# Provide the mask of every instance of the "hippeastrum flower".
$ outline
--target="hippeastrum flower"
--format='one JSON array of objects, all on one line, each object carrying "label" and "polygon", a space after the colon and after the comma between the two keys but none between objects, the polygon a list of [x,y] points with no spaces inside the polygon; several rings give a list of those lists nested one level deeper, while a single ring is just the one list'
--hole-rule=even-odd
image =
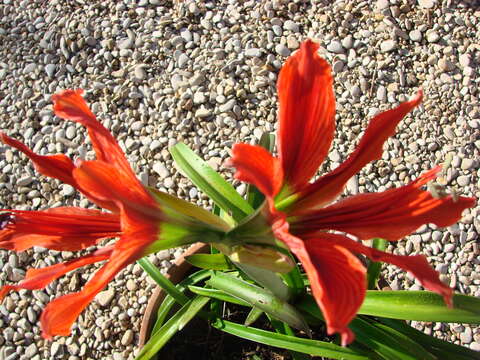
[{"label": "hippeastrum flower", "polygon": [[[42,334],[46,339],[58,335],[69,335],[72,323],[92,300],[120,270],[140,258],[155,251],[196,241],[195,234],[211,228],[202,222],[208,218],[195,217],[195,211],[168,195],[146,189],[136,177],[120,147],[112,135],[95,117],[82,97],[82,90],[66,90],[52,97],[55,114],[61,118],[79,123],[86,127],[96,156],[95,160],[90,161],[78,160],[74,162],[63,154],[46,156],[36,154],[20,142],[0,132],[0,138],[4,143],[16,148],[28,156],[41,174],[58,179],[75,187],[94,203],[111,212],[73,207],[61,207],[40,211],[1,210],[0,215],[0,248],[17,251],[22,251],[35,246],[62,251],[78,251],[96,245],[103,239],[119,237],[115,243],[73,260],[40,269],[29,269],[24,280],[15,285],[5,285],[0,290],[0,302],[10,290],[29,289],[41,289],[57,278],[77,268],[102,261],[106,261],[99,271],[90,279],[81,291],[60,297],[49,303],[41,315]],[[188,216],[178,213],[179,209],[187,209]]]},{"label": "hippeastrum flower", "polygon": [[351,238],[350,234],[361,240],[380,238],[395,241],[413,232],[423,224],[430,223],[443,227],[457,222],[463,210],[474,205],[474,198],[445,196],[436,197],[421,188],[434,178],[441,168],[434,168],[406,186],[381,192],[355,195],[332,203],[342,192],[348,180],[368,163],[381,157],[383,144],[393,134],[398,123],[413,109],[420,104],[423,95],[421,91],[410,101],[404,102],[395,108],[376,115],[369,123],[355,151],[335,170],[310,182],[327,155],[333,139],[335,124],[335,102],[330,65],[317,54],[318,44],[308,40],[301,44],[300,50],[288,59],[280,73],[277,85],[279,97],[279,126],[277,140],[278,157],[273,156],[263,148],[246,144],[235,144],[230,165],[236,167],[236,178],[254,184],[265,196],[269,206],[263,210],[275,237],[288,246],[301,262],[310,280],[312,292],[325,317],[328,334],[340,333],[343,345],[350,343],[355,338],[348,325],[363,302],[366,292],[366,270],[355,254],[363,254],[375,261],[388,262],[414,274],[425,287],[442,295],[447,304],[451,304],[452,289],[441,282],[437,272],[432,269],[424,256],[400,256],[387,253],[365,246]]}]

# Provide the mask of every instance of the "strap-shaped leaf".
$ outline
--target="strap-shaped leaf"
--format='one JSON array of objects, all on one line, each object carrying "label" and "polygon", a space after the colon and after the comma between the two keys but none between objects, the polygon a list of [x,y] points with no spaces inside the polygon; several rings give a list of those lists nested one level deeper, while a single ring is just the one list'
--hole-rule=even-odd
[{"label": "strap-shaped leaf", "polygon": [[238,305],[249,307],[252,306],[248,302],[232,296],[228,294],[221,290],[215,289],[205,288],[203,287],[190,285],[188,288],[192,293],[219,300],[226,302],[232,303]]},{"label": "strap-shaped leaf", "polygon": [[432,292],[426,291],[377,291],[369,290],[365,299],[358,313],[368,315],[406,320],[427,321],[444,322],[467,323],[476,324],[480,323],[480,299],[470,296],[455,294],[453,297],[453,308],[446,307],[442,297]]},{"label": "strap-shaped leaf", "polygon": [[244,324],[245,326],[249,326],[253,324],[264,312],[263,310],[253,307],[252,308],[246,318]]},{"label": "strap-shaped leaf", "polygon": [[230,262],[226,256],[220,253],[218,254],[197,254],[191,255],[185,258],[188,262],[194,266],[204,269],[215,270],[229,270],[234,269],[233,265]]},{"label": "strap-shaped leaf", "polygon": [[207,304],[210,299],[202,296],[198,296],[191,300],[190,300],[173,316],[153,335],[137,356],[135,360],[149,360],[158,352],[175,333],[179,331]]},{"label": "strap-shaped leaf", "polygon": [[[169,294],[167,294],[157,310],[157,319],[153,329],[151,334],[153,334],[164,324],[165,320],[168,316],[173,306],[177,301]],[[190,275],[183,280],[175,286],[178,291],[183,294],[188,286],[199,283],[200,281],[204,280],[210,276],[211,272],[207,270],[200,270]],[[182,305],[186,302],[179,304],[183,304]]]},{"label": "strap-shaped leaf", "polygon": [[204,161],[193,152],[189,147],[182,143],[178,143],[170,149],[173,158],[180,171],[187,177],[201,190],[215,202],[218,206],[231,215],[236,222],[238,222],[248,215],[253,212],[253,208],[240,195],[229,183]]},{"label": "strap-shaped leaf", "polygon": [[309,335],[310,329],[300,313],[294,307],[282,300],[276,297],[268,291],[233,276],[218,272],[213,275],[206,283],[212,287],[223,291],[230,295],[245,301],[251,305],[268,313],[274,317],[283,321],[295,328],[304,331]]},{"label": "strap-shaped leaf", "polygon": [[480,352],[472,350],[466,347],[447,342],[428,335],[410,326],[404,321],[394,319],[378,318],[378,321],[404,334],[417,342],[440,359],[445,360],[480,360]]},{"label": "strap-shaped leaf", "polygon": [[276,333],[242,325],[219,319],[211,323],[215,328],[242,338],[267,345],[308,354],[315,356],[321,356],[332,359],[359,360],[369,360],[368,356],[348,348],[339,346],[331,343],[290,336]]}]

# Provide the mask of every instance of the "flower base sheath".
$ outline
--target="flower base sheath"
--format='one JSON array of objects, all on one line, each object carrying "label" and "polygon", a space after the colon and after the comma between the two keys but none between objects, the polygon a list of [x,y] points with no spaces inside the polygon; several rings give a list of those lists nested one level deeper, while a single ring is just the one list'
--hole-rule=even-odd
[{"label": "flower base sheath", "polygon": [[152,195],[137,179],[121,149],[109,131],[98,122],[81,95],[82,90],[66,90],[52,97],[55,114],[61,118],[79,123],[86,127],[96,156],[96,160],[88,161],[78,160],[74,162],[64,154],[47,156],[36,154],[20,142],[0,133],[1,140],[6,144],[16,148],[27,155],[41,174],[58,179],[77,188],[80,192],[97,205],[110,211],[105,212],[74,207],[62,207],[40,211],[1,210],[0,215],[0,248],[21,252],[35,245],[58,251],[79,251],[98,244],[101,240],[115,237],[119,239],[113,245],[107,246],[80,258],[40,269],[28,269],[25,279],[16,285],[5,285],[0,290],[0,301],[9,290],[30,289],[41,289],[57,278],[74,269],[97,262],[104,261],[103,266],[87,283],[81,291],[59,297],[47,305],[41,316],[42,336],[48,339],[56,335],[70,335],[72,325],[82,311],[120,270],[150,252],[153,243],[162,241],[162,227],[167,219],[159,204]]},{"label": "flower base sheath", "polygon": [[348,326],[362,303],[366,293],[366,270],[355,254],[363,254],[375,261],[385,261],[400,267],[416,276],[425,287],[442,295],[447,304],[451,304],[452,289],[441,282],[437,272],[432,269],[424,256],[398,256],[367,247],[352,239],[349,234],[361,240],[380,238],[395,241],[413,232],[423,224],[432,223],[443,227],[458,222],[464,209],[475,206],[475,199],[463,197],[455,198],[451,196],[435,197],[421,187],[435,178],[440,168],[434,168],[406,186],[378,193],[358,194],[331,204],[342,193],[347,181],[368,163],[381,157],[383,145],[390,136],[394,135],[397,124],[422,101],[422,90],[410,101],[377,115],[371,120],[354,152],[336,169],[312,182],[310,180],[324,160],[332,143],[335,126],[335,103],[332,74],[328,63],[317,54],[318,44],[308,40],[301,44],[300,50],[290,57],[281,70],[277,84],[279,100],[279,126],[277,140],[278,157],[273,156],[263,148],[246,144],[235,144],[230,165],[236,168],[236,179],[254,184],[265,196],[269,206],[264,212],[276,238],[284,242],[301,262],[309,278],[313,294],[325,317],[328,334],[340,333],[343,345],[353,341],[354,335]]}]

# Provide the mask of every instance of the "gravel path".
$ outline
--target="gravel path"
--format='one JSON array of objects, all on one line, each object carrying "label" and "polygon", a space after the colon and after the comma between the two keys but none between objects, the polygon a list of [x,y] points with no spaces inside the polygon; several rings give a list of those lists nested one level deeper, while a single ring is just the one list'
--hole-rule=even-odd
[{"label": "gravel path", "polygon": [[[258,140],[262,132],[276,129],[276,76],[283,62],[307,36],[322,44],[322,53],[334,66],[338,114],[337,138],[324,170],[337,166],[354,147],[370,116],[409,98],[421,85],[425,92],[425,104],[402,122],[397,135],[388,141],[383,158],[372,164],[348,184],[347,193],[375,191],[404,184],[435,164],[450,160],[450,165],[438,182],[460,193],[479,197],[480,102],[479,98],[480,28],[480,1],[422,0],[337,1],[333,6],[330,1],[220,1],[216,2],[145,0],[98,1],[76,0],[27,1],[0,0],[0,128],[43,154],[61,152],[73,157],[93,155],[83,128],[52,116],[50,95],[60,89],[83,87],[95,113],[114,133],[143,182],[207,206],[207,199],[174,169],[167,148],[180,140],[189,144],[214,167],[221,166],[234,142]],[[43,291],[11,293],[0,307],[0,359],[131,359],[135,351],[140,320],[153,287],[136,264],[119,274],[80,317],[70,337],[57,338],[51,343],[41,339],[37,320],[45,304],[60,294],[79,290],[95,269],[91,268],[64,276]],[[477,209],[470,210],[459,225],[444,230],[425,226],[415,234],[388,249],[397,253],[425,253],[433,265],[458,292],[480,296],[479,222]],[[0,145],[0,208],[41,209],[62,205],[92,206],[71,187],[38,175],[22,154]],[[41,267],[72,258],[77,254],[36,249],[17,254],[0,250],[0,283],[20,280],[29,266]],[[416,324],[427,332],[480,351],[480,329],[463,324]],[[383,270],[393,289],[419,289],[419,283],[394,267]],[[165,251],[150,257],[158,264],[167,269],[178,252]]]}]

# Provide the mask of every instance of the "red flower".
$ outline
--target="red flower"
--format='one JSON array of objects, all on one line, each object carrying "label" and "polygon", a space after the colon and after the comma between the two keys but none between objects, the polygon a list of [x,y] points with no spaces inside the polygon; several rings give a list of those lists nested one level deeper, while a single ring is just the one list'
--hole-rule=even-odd
[{"label": "red flower", "polygon": [[74,260],[40,269],[29,270],[25,279],[16,285],[5,285],[0,290],[0,301],[9,290],[28,289],[41,289],[60,276],[79,267],[101,261],[107,261],[80,292],[66,295],[56,299],[47,305],[41,316],[42,334],[46,339],[56,335],[68,335],[72,324],[83,310],[117,273],[124,267],[151,252],[153,243],[160,239],[161,226],[164,215],[155,199],[138,180],[127,161],[123,152],[109,131],[99,123],[88,107],[81,95],[82,90],[67,90],[52,97],[55,114],[67,120],[78,122],[87,128],[96,156],[96,160],[72,162],[66,155],[43,156],[34,153],[23,144],[1,133],[0,136],[3,142],[25,153],[33,162],[36,169],[44,175],[56,178],[75,187],[96,204],[111,211],[111,213],[72,207],[63,207],[40,211],[27,211],[5,210],[0,215],[0,248],[22,251],[33,246],[40,246],[55,250],[64,250],[73,251],[87,248],[106,238],[119,237],[115,244],[93,252],[89,255]]},{"label": "red flower", "polygon": [[288,59],[281,71],[278,80],[279,104],[278,157],[274,157],[262,148],[246,144],[235,144],[230,164],[236,168],[236,178],[253,184],[264,193],[269,204],[269,218],[275,237],[283,241],[300,260],[310,280],[313,294],[324,315],[329,335],[336,332],[341,333],[343,345],[352,342],[355,336],[347,327],[361,305],[366,293],[366,270],[354,254],[363,254],[376,261],[383,261],[391,263],[413,273],[425,287],[442,295],[447,303],[451,304],[452,289],[441,282],[437,272],[430,268],[424,256],[398,256],[367,247],[345,235],[333,234],[328,230],[334,230],[353,235],[362,240],[378,237],[393,241],[410,234],[423,224],[433,223],[439,226],[448,226],[458,221],[463,210],[474,205],[476,199],[463,197],[455,199],[451,196],[436,198],[420,188],[434,178],[439,169],[435,168],[406,186],[378,193],[360,194],[331,204],[342,192],[347,181],[368,163],[381,157],[383,144],[393,134],[399,121],[422,101],[421,90],[414,99],[376,116],[371,120],[356,149],[341,166],[311,183],[310,179],[314,176],[327,154],[332,142],[335,124],[335,103],[330,66],[317,54],[318,44],[308,40],[301,44],[300,50]]}]

